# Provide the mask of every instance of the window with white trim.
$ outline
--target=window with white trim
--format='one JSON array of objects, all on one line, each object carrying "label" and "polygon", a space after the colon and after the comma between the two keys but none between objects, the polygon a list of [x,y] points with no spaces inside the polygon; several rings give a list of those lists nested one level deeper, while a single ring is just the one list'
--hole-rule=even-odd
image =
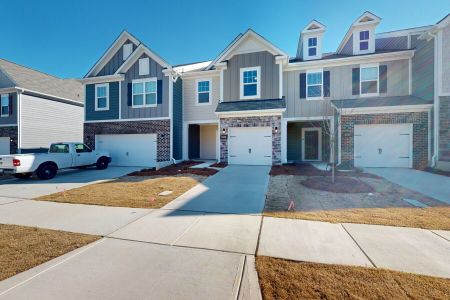
[{"label": "window with white trim", "polygon": [[157,107],[157,78],[150,78],[152,79],[147,78],[147,79],[132,80],[132,107],[136,108],[143,107]]},{"label": "window with white trim", "polygon": [[360,51],[368,51],[369,49],[369,38],[370,34],[369,30],[364,30],[366,31],[360,31],[359,34],[359,45]]},{"label": "window with white trim", "polygon": [[148,58],[143,58],[139,59],[139,75],[148,75],[149,73],[149,58],[147,57]]},{"label": "window with white trim", "polygon": [[110,84],[107,83],[103,84],[96,84],[95,87],[95,111],[98,111],[109,110],[109,85]]},{"label": "window with white trim", "polygon": [[240,70],[240,99],[249,99],[260,98],[260,83],[261,69],[258,65],[258,67],[242,68]]},{"label": "window with white trim", "polygon": [[374,96],[378,95],[379,91],[379,66],[377,65],[368,65],[366,66],[361,66],[360,69],[360,94],[368,96],[372,95]]},{"label": "window with white trim", "polygon": [[4,117],[9,116],[9,94],[3,94],[5,95],[1,95],[1,117]]},{"label": "window with white trim", "polygon": [[198,80],[197,83],[197,103],[200,104],[210,104],[211,92],[211,80],[207,79],[209,80]]},{"label": "window with white trim", "polygon": [[133,48],[133,44],[129,43],[128,44],[124,44],[123,47],[123,60],[125,60],[131,55]]},{"label": "window with white trim", "polygon": [[308,38],[308,56],[312,57],[317,56],[317,37],[311,37],[313,38]]},{"label": "window with white trim", "polygon": [[318,99],[322,99],[323,97],[323,70],[315,70],[313,71],[308,71],[306,77],[307,95],[307,99],[312,99],[310,100]]}]

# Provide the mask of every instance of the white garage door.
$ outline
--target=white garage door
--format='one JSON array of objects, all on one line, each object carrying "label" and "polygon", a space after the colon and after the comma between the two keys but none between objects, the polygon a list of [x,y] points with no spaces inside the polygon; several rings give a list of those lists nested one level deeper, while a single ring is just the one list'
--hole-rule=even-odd
[{"label": "white garage door", "polygon": [[5,155],[10,154],[10,137],[0,137],[0,155]]},{"label": "white garage door", "polygon": [[112,162],[111,165],[118,166],[131,166],[154,167],[156,166],[157,151],[157,138],[156,134],[120,134],[116,135],[96,135],[95,139],[96,149],[101,150],[109,151],[112,158]]},{"label": "white garage door", "polygon": [[412,157],[412,124],[388,124],[386,125],[355,125],[354,132],[354,152],[355,166],[360,167],[411,167]]},{"label": "white garage door", "polygon": [[251,128],[229,128],[229,145],[228,154],[229,156],[228,160],[230,164],[259,165],[272,165],[272,131],[271,127],[253,127]]}]

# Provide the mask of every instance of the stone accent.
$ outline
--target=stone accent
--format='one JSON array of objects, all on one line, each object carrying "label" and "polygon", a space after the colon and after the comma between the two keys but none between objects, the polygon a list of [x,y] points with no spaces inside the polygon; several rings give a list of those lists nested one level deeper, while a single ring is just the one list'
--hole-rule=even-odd
[{"label": "stone accent", "polygon": [[[228,162],[228,128],[233,127],[272,127],[272,164],[277,165],[281,164],[281,116],[273,115],[275,116],[262,116],[240,117],[220,118],[220,161],[226,163]],[[222,134],[224,129],[226,130],[226,134]],[[276,133],[275,127],[279,128]]]},{"label": "stone accent", "polygon": [[353,168],[354,164],[354,125],[369,124],[398,124],[413,123],[413,167],[417,169],[422,169],[428,166],[428,112],[411,112],[409,113],[396,113],[374,114],[343,115],[341,121],[341,165],[345,168]]},{"label": "stone accent", "polygon": [[157,162],[170,161],[170,120],[144,120],[142,121],[134,121],[112,122],[84,123],[84,142],[90,147],[95,148],[95,135],[106,134],[157,134]]},{"label": "stone accent", "polygon": [[10,153],[12,154],[16,154],[18,151],[18,127],[16,126],[7,126],[3,127],[0,127],[0,137],[10,137]]},{"label": "stone accent", "polygon": [[439,161],[450,162],[450,97],[440,97],[439,100],[440,107],[439,110]]}]

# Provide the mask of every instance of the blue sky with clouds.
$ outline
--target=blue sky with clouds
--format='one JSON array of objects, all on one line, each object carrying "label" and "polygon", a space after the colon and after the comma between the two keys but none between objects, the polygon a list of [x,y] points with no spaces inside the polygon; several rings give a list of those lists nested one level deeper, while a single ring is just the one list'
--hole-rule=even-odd
[{"label": "blue sky with clouds", "polygon": [[322,1],[278,0],[235,0],[231,1],[195,0],[148,1],[119,0],[80,0],[74,1],[50,0],[15,0],[1,2],[2,18],[0,52],[0,57],[61,77],[82,77],[90,68],[124,28],[129,31],[172,64],[178,64],[212,59],[239,33],[250,27],[293,56],[295,55],[299,32],[311,19],[316,19],[328,27],[324,39],[324,51],[335,51],[351,23],[367,9],[381,17],[382,21],[377,30],[381,32],[434,24],[450,12],[450,0],[411,0],[407,1],[381,0]]}]

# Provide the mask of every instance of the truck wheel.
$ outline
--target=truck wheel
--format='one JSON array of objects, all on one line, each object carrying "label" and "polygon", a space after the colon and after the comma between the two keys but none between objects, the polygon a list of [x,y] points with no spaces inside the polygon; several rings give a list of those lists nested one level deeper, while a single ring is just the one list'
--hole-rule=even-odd
[{"label": "truck wheel", "polygon": [[47,180],[51,179],[55,177],[57,172],[57,168],[55,165],[51,164],[43,164],[45,165],[41,165],[36,172],[36,173],[38,177],[39,178],[43,180]]},{"label": "truck wheel", "polygon": [[30,172],[28,173],[20,173],[14,174],[14,178],[15,177],[19,179],[27,179],[31,177],[32,175],[32,173]]},{"label": "truck wheel", "polygon": [[107,168],[109,163],[108,159],[106,157],[103,157],[99,158],[96,164],[96,168],[99,170],[103,170]]}]

